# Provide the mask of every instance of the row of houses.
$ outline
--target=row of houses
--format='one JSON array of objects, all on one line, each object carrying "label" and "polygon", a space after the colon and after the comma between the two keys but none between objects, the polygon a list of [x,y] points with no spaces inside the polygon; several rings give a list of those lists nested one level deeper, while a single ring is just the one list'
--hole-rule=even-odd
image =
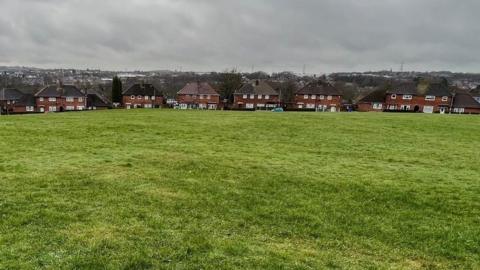
[{"label": "row of houses", "polygon": [[[469,92],[465,90],[453,89],[441,83],[433,83],[425,87],[420,87],[413,83],[397,83],[374,91],[366,95],[357,102],[357,109],[364,112],[377,111],[392,111],[435,113],[480,113],[480,90]],[[253,110],[270,110],[279,107],[295,110],[304,110],[328,112],[339,112],[345,104],[342,93],[330,83],[320,80],[309,83],[295,92],[292,101],[286,104],[281,101],[281,89],[266,81],[256,80],[244,84],[233,93],[233,104],[228,104],[232,109]],[[26,94],[16,89],[1,89],[0,94],[0,105],[3,113],[32,113],[74,111],[106,109],[112,107],[111,102],[95,89],[81,90],[73,85],[59,84],[44,87],[34,94]],[[180,109],[204,109],[213,110],[226,107],[225,100],[221,100],[219,93],[207,82],[193,82],[187,84],[177,93],[174,106]],[[167,105],[166,99],[161,90],[155,88],[152,84],[142,83],[135,83],[122,92],[122,102],[121,106],[127,109],[142,108],[159,108]]]},{"label": "row of houses", "polygon": [[93,89],[85,90],[83,91],[72,85],[64,85],[60,84],[47,86],[41,89],[35,94],[24,93],[16,89],[10,88],[0,89],[0,105],[2,114],[17,113],[33,113],[52,112],[75,111],[89,110],[106,109],[110,108],[110,102],[99,92]]},{"label": "row of houses", "polygon": [[372,112],[370,111],[383,112],[387,111],[394,112],[412,112],[437,113],[480,114],[480,93],[479,89],[469,91],[456,88],[452,88],[442,83],[432,83],[425,87],[419,86],[413,83],[405,82],[407,83],[396,83],[374,91],[365,96],[357,102],[358,110],[362,112]]},{"label": "row of houses", "polygon": [[[233,93],[233,104],[229,104],[234,109],[257,110],[270,110],[282,106],[279,89],[275,89],[271,84],[265,81],[255,80],[244,84]],[[318,81],[309,84],[299,90],[295,93],[294,100],[289,106],[296,109],[306,110],[329,111],[335,112],[340,111],[342,103],[342,94],[334,87],[326,82]],[[224,106],[224,101],[220,99],[219,93],[208,82],[194,82],[186,84],[177,94],[175,102],[178,109],[207,109],[214,110]],[[160,91],[156,90],[154,86],[150,84],[135,84],[123,92],[123,106],[128,109],[135,108],[149,108],[161,106],[164,102],[164,98]]]}]

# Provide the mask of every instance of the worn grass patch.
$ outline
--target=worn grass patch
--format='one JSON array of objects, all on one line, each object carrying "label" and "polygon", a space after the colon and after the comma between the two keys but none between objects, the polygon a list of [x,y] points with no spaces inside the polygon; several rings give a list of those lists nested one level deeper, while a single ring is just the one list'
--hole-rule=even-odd
[{"label": "worn grass patch", "polygon": [[480,117],[444,115],[272,113],[139,110],[125,111],[112,111],[0,117],[0,269],[70,268],[75,269],[343,269],[480,269]]}]

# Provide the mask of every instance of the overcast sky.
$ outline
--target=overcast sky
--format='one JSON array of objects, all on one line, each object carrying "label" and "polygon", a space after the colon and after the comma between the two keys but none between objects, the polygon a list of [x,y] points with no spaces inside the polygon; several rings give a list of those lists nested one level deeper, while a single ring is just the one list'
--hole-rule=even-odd
[{"label": "overcast sky", "polygon": [[236,66],[240,71],[262,70],[269,72],[287,70],[301,73],[304,65],[307,73],[324,73],[336,71],[361,71],[385,69],[400,70],[401,62],[405,62],[405,70],[447,70],[480,72],[480,1],[474,0],[228,0],[0,0],[0,65],[22,65],[42,67],[91,68],[126,70],[175,69],[205,71],[230,69]]}]

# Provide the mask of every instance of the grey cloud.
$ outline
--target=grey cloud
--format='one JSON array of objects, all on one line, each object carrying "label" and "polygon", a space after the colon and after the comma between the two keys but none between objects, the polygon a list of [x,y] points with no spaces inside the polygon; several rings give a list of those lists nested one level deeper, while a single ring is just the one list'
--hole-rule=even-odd
[{"label": "grey cloud", "polygon": [[0,64],[34,65],[44,67],[67,67],[115,69],[159,69],[163,68],[206,71],[238,67],[242,70],[250,70],[251,65],[269,72],[285,70],[300,71],[305,63],[309,72],[321,73],[335,71],[366,70],[397,68],[403,60],[407,69],[432,70],[449,69],[457,71],[477,71],[480,67],[480,56],[477,52],[477,47],[480,42],[480,21],[475,11],[480,8],[480,1],[428,0],[419,1],[409,0],[246,0],[241,1],[225,0],[101,0],[0,0]]}]

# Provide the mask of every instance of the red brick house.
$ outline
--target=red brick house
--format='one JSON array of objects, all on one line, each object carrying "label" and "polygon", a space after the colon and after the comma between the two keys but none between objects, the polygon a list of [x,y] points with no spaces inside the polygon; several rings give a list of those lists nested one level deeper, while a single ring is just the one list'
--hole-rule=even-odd
[{"label": "red brick house", "polygon": [[278,93],[273,89],[271,85],[264,81],[257,80],[252,82],[242,85],[239,89],[235,91],[234,96],[234,107],[241,109],[248,109],[252,110],[259,109],[259,110],[272,109],[278,107],[280,104],[280,98]]},{"label": "red brick house", "polygon": [[164,97],[162,92],[157,89],[151,84],[140,83],[136,83],[128,88],[127,90],[123,92],[123,106],[128,109],[135,108],[161,108],[164,103]]},{"label": "red brick house", "polygon": [[320,111],[339,112],[341,108],[342,99],[342,95],[339,90],[332,85],[326,82],[320,80],[308,84],[299,90],[295,94],[294,101],[294,105],[296,109],[300,109]]},{"label": "red brick house", "polygon": [[448,87],[440,83],[433,83],[423,90],[417,88],[417,86],[413,83],[403,83],[392,86],[390,90],[387,91],[386,102],[386,110],[391,111],[421,112],[428,113],[448,113],[453,100],[453,96]]},{"label": "red brick house", "polygon": [[385,108],[386,90],[384,89],[378,89],[371,92],[365,96],[357,102],[358,110],[358,111],[363,112],[383,112]]},{"label": "red brick house", "polygon": [[8,88],[0,90],[0,114],[8,114],[13,113],[11,114],[22,113],[31,113],[35,112],[35,101],[34,96],[30,94],[26,94],[22,92],[17,89]]},{"label": "red brick house", "polygon": [[452,112],[458,114],[480,114],[480,103],[476,101],[476,99],[469,93],[465,91],[461,90],[457,90],[455,94],[454,99],[452,106]]},{"label": "red brick house", "polygon": [[196,82],[192,83],[189,83],[177,93],[177,101],[180,109],[207,109],[214,110],[218,108],[220,103],[220,96],[210,84],[205,82]]},{"label": "red brick house", "polygon": [[75,111],[81,111],[86,109],[87,105],[87,101],[86,94],[73,85],[65,85],[61,84],[47,86],[42,89],[35,94],[36,103],[38,112],[52,112]]}]

